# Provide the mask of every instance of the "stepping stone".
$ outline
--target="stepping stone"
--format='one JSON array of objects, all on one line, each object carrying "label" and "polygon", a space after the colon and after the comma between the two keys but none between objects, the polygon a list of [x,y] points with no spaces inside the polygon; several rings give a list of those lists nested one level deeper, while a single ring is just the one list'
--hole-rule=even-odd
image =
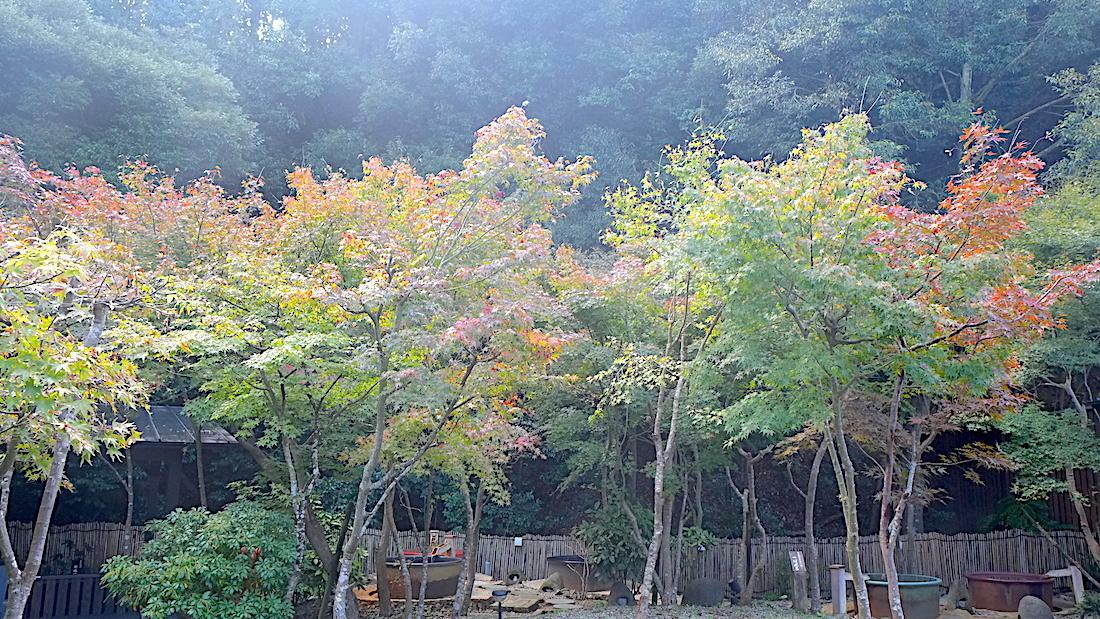
[{"label": "stepping stone", "polygon": [[1033,596],[1025,596],[1020,602],[1018,609],[1020,619],[1054,619],[1054,614],[1048,605],[1042,600]]},{"label": "stepping stone", "polygon": [[502,609],[527,613],[538,607],[541,601],[539,596],[534,594],[522,591],[513,591],[502,601]]}]

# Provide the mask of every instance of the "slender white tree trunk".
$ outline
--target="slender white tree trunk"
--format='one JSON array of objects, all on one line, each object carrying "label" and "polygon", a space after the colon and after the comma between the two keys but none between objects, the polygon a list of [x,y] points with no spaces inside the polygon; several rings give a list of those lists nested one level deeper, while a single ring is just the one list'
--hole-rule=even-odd
[{"label": "slender white tree trunk", "polygon": [[[904,619],[904,611],[902,607],[898,571],[896,563],[891,525],[892,521],[898,521],[905,507],[905,501],[894,499],[894,484],[897,473],[897,445],[902,394],[906,377],[901,373],[896,380],[889,408],[889,426],[886,438],[886,463],[884,467],[880,503],[878,536],[887,584],[888,598],[892,619]],[[894,511],[894,518],[890,517],[892,507]]]},{"label": "slender white tree trunk", "polygon": [[457,619],[468,614],[475,579],[480,542],[480,527],[485,501],[485,488],[483,483],[479,483],[476,495],[471,495],[468,482],[464,479],[461,486],[466,505],[467,524],[463,547],[463,561],[452,609],[452,618]]},{"label": "slender white tree trunk", "polygon": [[823,437],[811,466],[805,497],[805,527],[807,562],[807,566],[810,573],[811,599],[811,612],[820,612],[822,605],[822,596],[821,591],[819,550],[816,538],[815,523],[816,495],[818,487],[821,467],[828,448]]},{"label": "slender white tree trunk", "polygon": [[[1078,518],[1081,531],[1086,542],[1086,546],[1094,562],[1100,563],[1100,541],[1090,522],[1083,496],[1079,491],[1076,481],[1074,467],[1068,466],[1064,468],[1069,497]],[[1082,432],[1091,433],[1088,414],[1073,388],[1072,376],[1068,376],[1061,386],[1070,398],[1071,402],[1078,414],[1078,422]]]},{"label": "slender white tree trunk", "polygon": [[[23,619],[25,608],[42,562],[52,515],[62,481],[71,440],[66,434],[56,440],[32,534],[31,543],[24,566],[20,569],[7,530],[7,511],[12,471],[8,469],[4,471],[3,486],[3,497],[0,503],[2,514],[0,545],[9,579],[7,600],[4,619]],[[15,452],[7,452],[4,459],[11,457],[14,464]]]},{"label": "slender white tree trunk", "polygon": [[283,452],[288,472],[291,505],[294,516],[295,526],[296,550],[291,573],[289,577],[285,596],[287,603],[293,604],[294,595],[301,581],[307,542],[305,528],[305,499],[302,495],[290,437],[284,437],[282,444]]},{"label": "slender white tree trunk", "polygon": [[838,497],[842,507],[846,532],[846,553],[848,569],[852,576],[856,596],[857,612],[860,619],[871,619],[869,598],[859,553],[858,505],[855,482],[856,472],[848,451],[842,428],[842,413],[837,412],[833,418],[838,430],[827,430],[827,439],[829,443],[829,450],[838,484]]}]

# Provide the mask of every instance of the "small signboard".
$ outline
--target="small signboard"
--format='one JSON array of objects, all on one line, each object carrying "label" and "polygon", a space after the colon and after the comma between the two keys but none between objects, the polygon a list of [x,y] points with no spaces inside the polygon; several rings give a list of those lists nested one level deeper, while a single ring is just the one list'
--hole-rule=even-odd
[{"label": "small signboard", "polygon": [[513,543],[515,547],[519,547],[523,545],[523,538],[521,537],[514,537],[513,542]]},{"label": "small signboard", "polygon": [[793,597],[793,604],[796,609],[803,610],[809,610],[809,602],[807,594],[807,570],[803,552],[798,550],[793,550],[789,552],[789,558],[792,571]]},{"label": "small signboard", "polygon": [[789,558],[792,572],[801,573],[806,571],[806,565],[802,551],[797,550],[789,551]]}]

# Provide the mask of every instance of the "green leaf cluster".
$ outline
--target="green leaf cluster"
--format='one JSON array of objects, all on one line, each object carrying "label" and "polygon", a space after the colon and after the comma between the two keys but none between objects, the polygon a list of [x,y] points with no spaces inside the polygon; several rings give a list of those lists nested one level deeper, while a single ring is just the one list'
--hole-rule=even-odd
[{"label": "green leaf cluster", "polygon": [[110,559],[103,567],[103,584],[118,598],[151,619],[165,619],[175,613],[188,619],[277,619],[293,617],[293,610],[284,597],[295,554],[293,523],[287,515],[269,511],[247,502],[236,502],[214,515],[202,509],[177,510],[164,519],[148,524],[153,536],[137,557],[116,556]]}]

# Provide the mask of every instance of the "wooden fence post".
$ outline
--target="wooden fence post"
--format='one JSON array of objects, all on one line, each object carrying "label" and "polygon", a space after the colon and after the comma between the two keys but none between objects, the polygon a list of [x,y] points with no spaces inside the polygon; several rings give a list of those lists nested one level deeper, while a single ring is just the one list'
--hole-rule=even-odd
[{"label": "wooden fence post", "polygon": [[830,585],[833,609],[833,616],[838,618],[847,616],[847,574],[843,565],[834,564],[829,566],[830,579]]}]

